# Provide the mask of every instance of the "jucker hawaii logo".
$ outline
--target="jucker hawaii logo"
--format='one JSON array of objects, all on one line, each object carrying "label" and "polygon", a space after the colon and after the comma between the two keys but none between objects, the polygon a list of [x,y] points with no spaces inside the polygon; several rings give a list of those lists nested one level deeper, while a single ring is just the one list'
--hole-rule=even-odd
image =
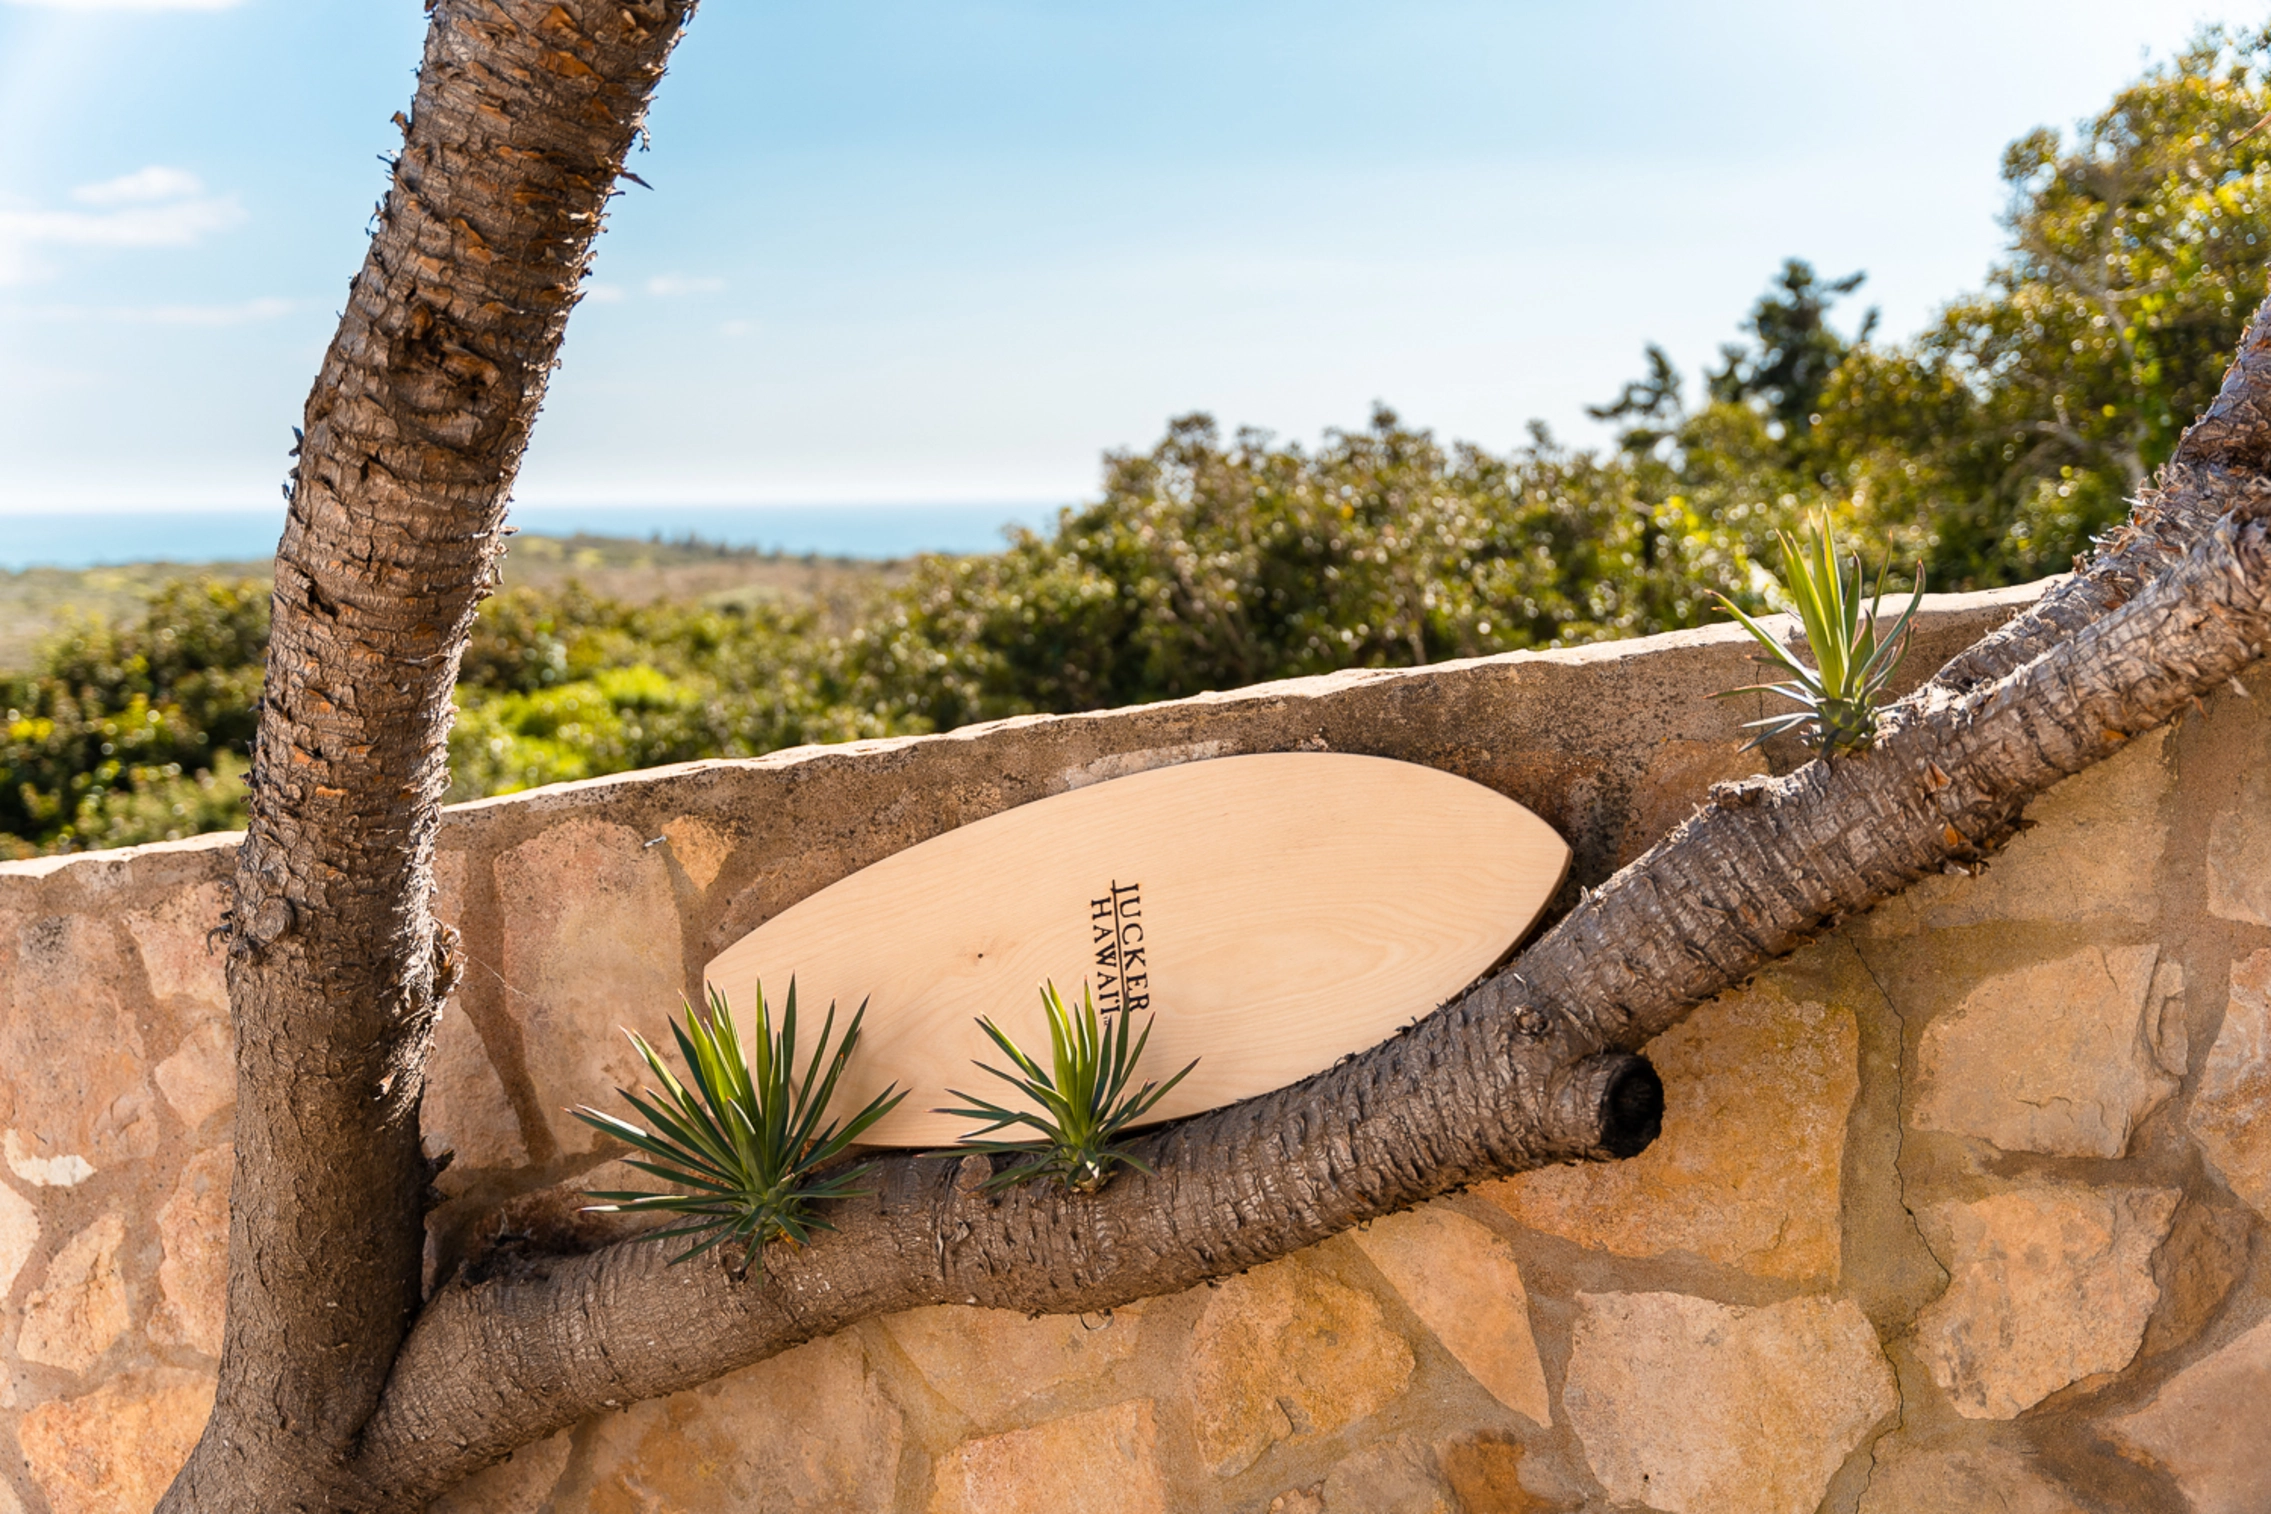
[{"label": "jucker hawaii logo", "polygon": [[1148,972],[1139,883],[1122,885],[1112,882],[1107,895],[1092,900],[1090,921],[1095,958],[1095,996],[1099,1014],[1143,1011],[1149,1007]]}]

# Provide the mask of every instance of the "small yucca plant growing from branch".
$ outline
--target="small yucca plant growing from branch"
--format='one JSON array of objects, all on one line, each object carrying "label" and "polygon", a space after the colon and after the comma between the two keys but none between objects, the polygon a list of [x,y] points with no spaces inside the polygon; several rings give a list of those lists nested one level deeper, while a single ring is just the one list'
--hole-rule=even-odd
[{"label": "small yucca plant growing from branch", "polygon": [[[1045,1070],[987,1017],[977,1022],[1015,1067],[1014,1074],[979,1062],[974,1065],[1015,1087],[1034,1108],[1010,1108],[958,1090],[948,1089],[969,1106],[934,1111],[987,1123],[962,1139],[966,1148],[990,1155],[1011,1154],[1021,1158],[988,1180],[986,1187],[998,1188],[1046,1177],[1077,1193],[1099,1191],[1119,1163],[1150,1173],[1150,1165],[1115,1143],[1120,1133],[1150,1110],[1197,1064],[1195,1060],[1161,1084],[1147,1082],[1133,1092],[1127,1091],[1149,1040],[1151,1020],[1130,1048],[1130,1015],[1120,1012],[1113,1027],[1105,1027],[1085,984],[1079,1010],[1068,1008],[1051,981],[1040,990],[1050,1032],[1053,1070]],[[1037,1133],[1034,1139],[986,1140],[992,1133],[1020,1125]]]},{"label": "small yucca plant growing from branch", "polygon": [[777,1033],[761,985],[757,988],[755,1039],[745,1056],[727,1000],[713,986],[706,1018],[689,1010],[683,1027],[674,1018],[671,1028],[694,1084],[689,1090],[637,1032],[626,1032],[662,1091],[618,1091],[646,1123],[642,1126],[586,1106],[571,1111],[581,1120],[649,1155],[627,1163],[683,1191],[672,1193],[591,1192],[601,1212],[666,1212],[685,1220],[647,1239],[702,1238],[672,1262],[683,1262],[731,1239],[745,1247],[737,1276],[775,1239],[804,1245],[814,1231],[834,1228],[817,1210],[821,1203],[863,1194],[856,1184],[868,1165],[824,1170],[906,1095],[888,1088],[842,1126],[821,1123],[840,1076],[858,1045],[864,1002],[831,1056],[833,1004],[800,1081],[796,1078],[798,997],[793,977]]},{"label": "small yucca plant growing from branch", "polygon": [[1833,529],[1825,513],[1816,519],[1803,547],[1786,532],[1777,532],[1786,576],[1780,585],[1798,613],[1815,666],[1805,666],[1776,637],[1723,594],[1715,597],[1766,650],[1755,662],[1791,673],[1790,681],[1723,691],[1717,698],[1768,692],[1793,701],[1799,708],[1745,724],[1756,733],[1743,749],[1749,751],[1774,736],[1793,731],[1825,754],[1867,750],[1876,740],[1880,695],[1907,653],[1914,619],[1924,593],[1924,568],[1917,564],[1913,596],[1887,636],[1880,639],[1876,629],[1889,561],[1878,575],[1873,597],[1863,611],[1863,567],[1858,553],[1851,557],[1849,579],[1840,569]]}]

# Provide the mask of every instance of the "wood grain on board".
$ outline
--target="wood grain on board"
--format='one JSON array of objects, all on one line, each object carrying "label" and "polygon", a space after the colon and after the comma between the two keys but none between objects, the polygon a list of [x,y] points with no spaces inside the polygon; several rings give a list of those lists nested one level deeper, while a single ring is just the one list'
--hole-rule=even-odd
[{"label": "wood grain on board", "polygon": [[832,999],[842,1019],[865,998],[869,1004],[862,1045],[836,1096],[839,1115],[894,1081],[912,1094],[866,1138],[886,1145],[948,1146],[969,1124],[930,1112],[956,1087],[999,1100],[1012,1091],[971,1064],[1003,1062],[973,1021],[985,1013],[1047,1065],[1047,1035],[1037,987],[1049,978],[1072,1000],[1085,982],[1106,1011],[1157,1017],[1144,1072],[1162,1078],[1196,1056],[1199,1065],[1155,1112],[1165,1120],[1284,1086],[1378,1042],[1465,988],[1517,943],[1561,882],[1570,852],[1559,836],[1531,811],[1477,783],[1421,765],[1341,753],[1242,755],[1161,768],[1080,788],[981,819],[886,858],[793,905],[711,961],[705,975],[746,1015],[756,980],[778,1001],[796,976],[802,1021],[814,1027]]}]

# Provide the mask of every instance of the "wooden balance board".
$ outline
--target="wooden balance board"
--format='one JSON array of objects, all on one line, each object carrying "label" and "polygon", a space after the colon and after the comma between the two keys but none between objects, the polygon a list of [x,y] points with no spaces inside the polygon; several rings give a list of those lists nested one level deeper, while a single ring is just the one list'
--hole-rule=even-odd
[{"label": "wooden balance board", "polygon": [[958,1088],[1016,1106],[1014,1090],[971,1064],[1006,1065],[974,1021],[987,1014],[1046,1068],[1049,1043],[1037,988],[1048,978],[1073,1003],[1085,983],[1103,1011],[1157,1019],[1139,1075],[1160,1080],[1197,1057],[1197,1068],[1152,1112],[1155,1120],[1184,1116],[1284,1086],[1376,1043],[1458,993],[1510,951],[1560,885],[1571,854],[1560,836],[1529,810],[1474,782],[1421,765],[1342,753],[1275,753],[1209,759],[1108,780],[983,818],[881,860],[788,908],[709,962],[705,976],[746,1017],[758,980],[777,1005],[795,975],[806,1038],[834,1000],[840,1026],[864,998],[869,1003],[861,1044],[832,1107],[840,1118],[894,1082],[910,1096],[864,1138],[879,1145],[945,1147],[972,1123],[930,1112]]}]

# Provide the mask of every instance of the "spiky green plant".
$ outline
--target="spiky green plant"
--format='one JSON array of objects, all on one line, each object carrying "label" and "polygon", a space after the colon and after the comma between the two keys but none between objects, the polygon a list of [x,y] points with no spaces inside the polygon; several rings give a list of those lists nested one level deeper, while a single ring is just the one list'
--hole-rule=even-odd
[{"label": "spiky green plant", "polygon": [[694,1085],[689,1090],[641,1035],[625,1031],[662,1089],[641,1094],[618,1090],[647,1123],[645,1127],[586,1106],[572,1111],[578,1118],[655,1159],[629,1158],[628,1164],[684,1191],[671,1193],[591,1192],[595,1211],[664,1212],[686,1220],[647,1238],[707,1237],[672,1260],[675,1266],[731,1239],[743,1243],[742,1272],[775,1239],[804,1245],[815,1230],[833,1229],[817,1206],[867,1192],[855,1186],[869,1164],[827,1171],[855,1140],[906,1096],[889,1087],[843,1124],[821,1123],[842,1072],[858,1046],[864,1002],[831,1057],[833,1004],[800,1082],[796,1075],[797,991],[793,977],[777,1033],[760,983],[756,991],[756,1036],[746,1057],[726,998],[712,987],[707,1017],[688,1011],[685,1025],[670,1024]]},{"label": "spiky green plant", "polygon": [[[1045,1070],[987,1017],[977,1022],[1018,1070],[1013,1074],[980,1062],[974,1065],[1015,1087],[1035,1108],[1010,1108],[952,1088],[949,1092],[969,1106],[934,1111],[987,1123],[962,1139],[966,1148],[988,1154],[1011,1154],[1022,1158],[989,1179],[986,1187],[998,1188],[1049,1176],[1074,1192],[1095,1193],[1120,1163],[1150,1173],[1150,1165],[1116,1143],[1120,1133],[1154,1107],[1197,1064],[1195,1060],[1161,1084],[1147,1082],[1133,1093],[1127,1091],[1148,1043],[1152,1020],[1130,1047],[1130,1015],[1120,1012],[1112,1029],[1104,1029],[1092,995],[1084,984],[1080,1009],[1070,1010],[1050,981],[1040,990],[1050,1032],[1053,1072]],[[1033,1129],[1036,1139],[988,1140],[989,1134],[1016,1126]]]},{"label": "spiky green plant", "polygon": [[1786,576],[1780,586],[1798,613],[1815,666],[1807,667],[1775,636],[1723,594],[1716,597],[1767,652],[1753,660],[1791,673],[1791,681],[1723,691],[1716,698],[1768,692],[1793,701],[1799,708],[1745,724],[1756,733],[1743,749],[1748,751],[1774,736],[1793,731],[1825,754],[1868,750],[1877,736],[1880,695],[1907,653],[1914,618],[1924,593],[1923,564],[1917,564],[1913,597],[1888,634],[1880,639],[1876,629],[1890,559],[1879,572],[1874,595],[1863,610],[1863,567],[1858,553],[1852,555],[1850,581],[1840,570],[1833,529],[1825,513],[1813,522],[1803,548],[1788,532],[1777,532]]}]

